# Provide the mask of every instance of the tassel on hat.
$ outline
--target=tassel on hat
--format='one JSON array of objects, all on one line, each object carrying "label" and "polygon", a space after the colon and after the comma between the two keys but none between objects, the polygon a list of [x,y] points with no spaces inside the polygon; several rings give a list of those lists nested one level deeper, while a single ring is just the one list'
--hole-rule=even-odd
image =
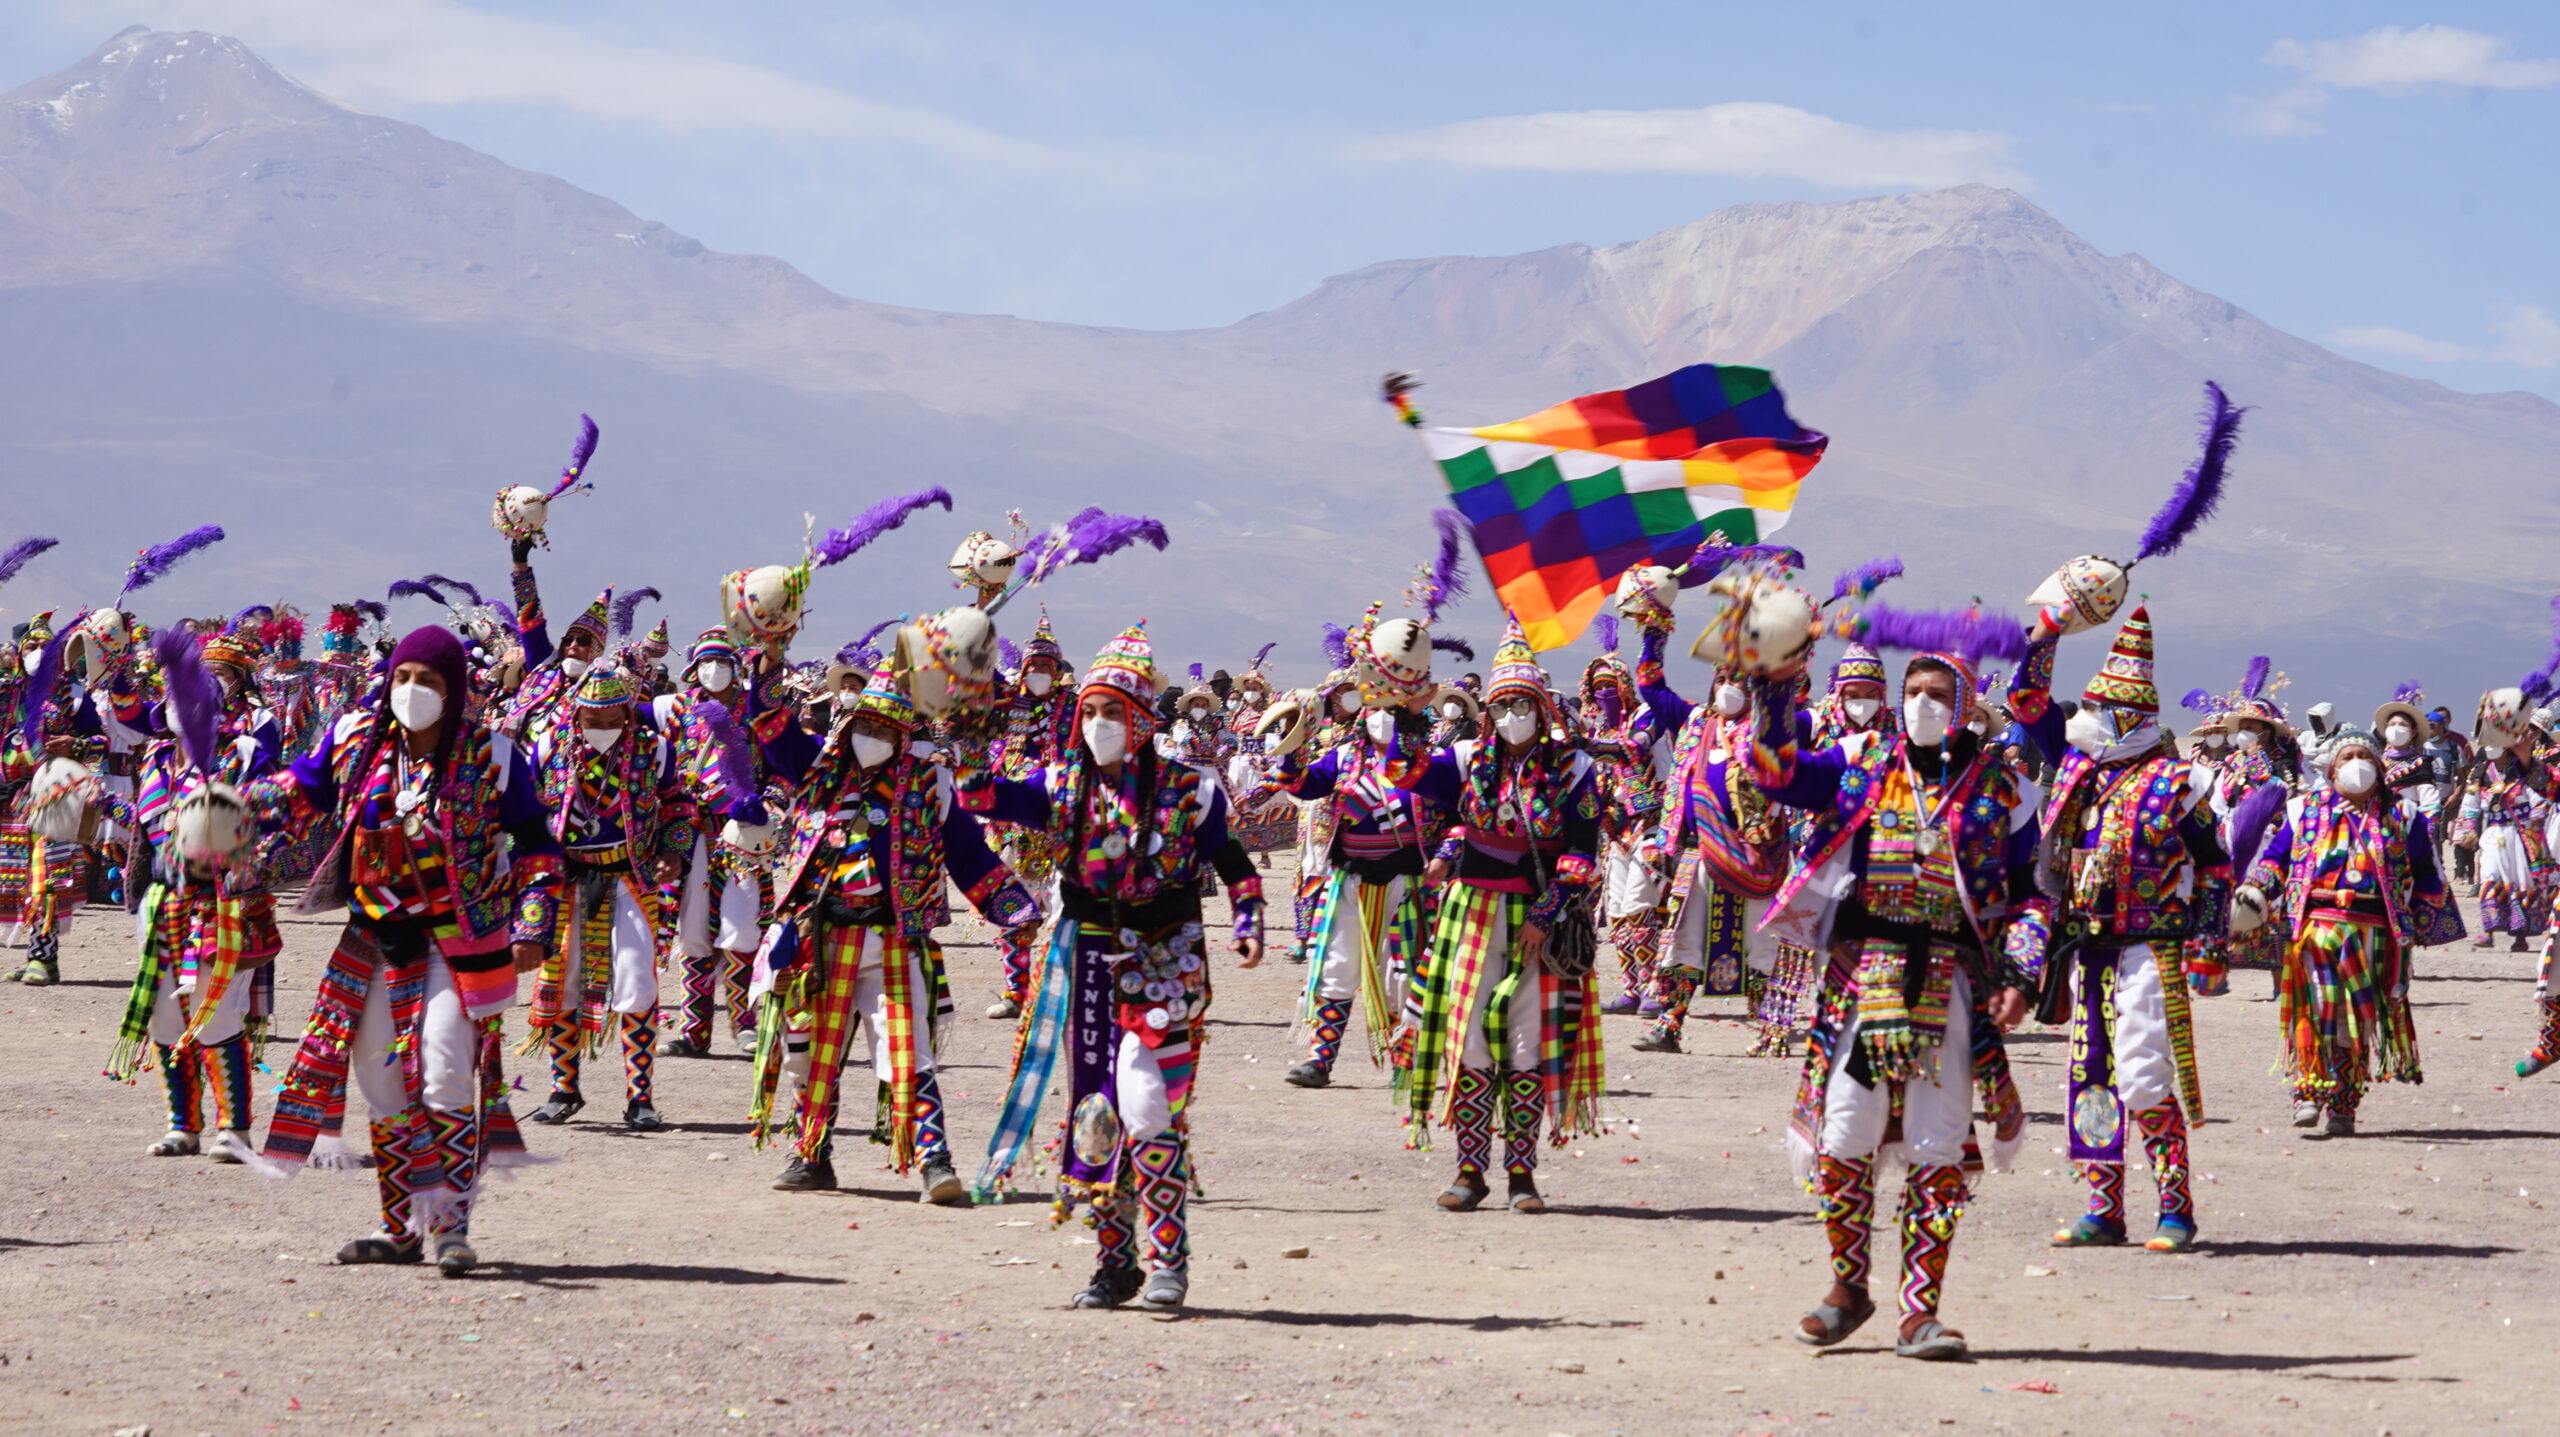
[{"label": "tassel on hat", "polygon": [[2147,605],[2138,606],[2123,624],[2102,667],[2090,680],[2083,696],[2085,702],[2155,717],[2160,713],[2160,700],[2154,677],[2154,643]]}]

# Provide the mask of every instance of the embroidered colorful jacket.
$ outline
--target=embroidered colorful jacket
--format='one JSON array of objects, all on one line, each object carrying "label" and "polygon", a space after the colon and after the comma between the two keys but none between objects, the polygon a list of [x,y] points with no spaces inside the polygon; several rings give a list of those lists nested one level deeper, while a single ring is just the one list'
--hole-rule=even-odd
[{"label": "embroidered colorful jacket", "polygon": [[1564,903],[1596,882],[1600,827],[1596,765],[1589,755],[1542,739],[1525,754],[1512,755],[1500,741],[1465,741],[1437,752],[1410,785],[1420,796],[1457,816],[1434,856],[1450,862],[1457,883],[1496,891],[1532,894],[1531,922],[1553,923]]},{"label": "embroidered colorful jacket", "polygon": [[[552,930],[562,853],[546,819],[536,772],[526,755],[508,738],[476,724],[450,736],[444,770],[435,777],[428,819],[436,837],[434,880],[448,894],[456,933],[441,942],[447,957],[498,953],[514,941],[545,943]],[[246,790],[252,804],[295,825],[327,824],[335,834],[296,909],[318,914],[349,906],[351,847],[359,831],[396,826],[389,785],[378,782],[388,743],[404,739],[387,715],[366,713],[343,717],[314,751]]]},{"label": "embroidered colorful jacket", "polygon": [[794,724],[779,729],[764,749],[777,774],[799,791],[776,872],[777,909],[795,919],[825,898],[856,899],[867,896],[828,891],[831,883],[856,866],[876,876],[878,901],[889,903],[901,932],[920,939],[948,918],[942,895],[946,874],[990,924],[1007,929],[1039,918],[1039,908],[1026,887],[989,847],[977,819],[957,803],[951,775],[939,765],[909,752],[900,752],[873,770],[856,765],[841,728],[823,745]]},{"label": "embroidered colorful jacket", "polygon": [[2363,805],[2326,790],[2293,799],[2251,866],[2246,881],[2280,905],[2289,935],[2299,935],[2310,915],[2322,909],[2381,915],[2403,949],[2457,941],[2466,931],[2457,906],[2437,867],[2428,818],[2411,802]]},{"label": "embroidered colorful jacket", "polygon": [[1281,791],[1299,800],[1331,800],[1333,817],[1327,854],[1332,862],[1380,883],[1394,876],[1419,877],[1446,822],[1443,812],[1416,793],[1398,784],[1429,760],[1427,755],[1398,762],[1378,752],[1378,746],[1364,733],[1327,750],[1309,764],[1298,761],[1304,749],[1283,758],[1272,779]]},{"label": "embroidered colorful jacket", "polygon": [[2062,758],[2045,808],[2038,868],[2039,887],[2055,903],[2062,926],[2105,947],[2223,933],[2227,927],[2231,873],[2211,807],[2203,802],[2190,763],[2164,748],[2145,756],[2102,765],[2074,749]]},{"label": "embroidered colorful jacket", "polygon": [[1212,775],[1192,766],[1159,758],[1150,744],[1135,746],[1116,781],[1090,764],[1081,750],[1022,779],[1003,778],[975,769],[962,774],[957,790],[961,806],[981,816],[1052,833],[1065,848],[1058,868],[1063,917],[1076,922],[1154,931],[1200,920],[1202,878],[1212,871],[1228,885],[1239,938],[1258,936],[1263,903],[1260,882],[1251,858],[1229,833],[1225,793]]}]

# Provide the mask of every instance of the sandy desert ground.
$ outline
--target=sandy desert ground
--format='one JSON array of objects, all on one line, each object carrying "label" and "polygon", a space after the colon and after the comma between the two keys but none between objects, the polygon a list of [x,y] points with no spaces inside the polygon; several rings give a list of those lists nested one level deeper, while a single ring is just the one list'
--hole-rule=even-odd
[{"label": "sandy desert ground", "polygon": [[[1610,1019],[1614,1133],[1548,1155],[1549,1215],[1446,1215],[1431,1204],[1450,1159],[1407,1152],[1378,1077],[1354,1056],[1334,1089],[1306,1093],[1278,1081],[1304,1044],[1291,1019],[1301,967],[1223,973],[1196,1126],[1208,1196],[1195,1205],[1194,1307],[1178,1319],[1064,1308],[1091,1261],[1081,1228],[1052,1229],[1041,1197],[959,1212],[924,1206],[857,1141],[839,1145],[842,1193],[774,1193],[780,1156],[748,1146],[742,1058],[660,1062],[661,1135],[627,1135],[607,1102],[565,1131],[528,1130],[545,1165],[492,1189],[474,1229],[487,1268],[460,1282],[421,1269],[337,1268],[330,1254],[372,1222],[369,1175],[314,1173],[281,1188],[242,1168],[140,1155],[161,1127],[156,1078],[130,1089],[99,1077],[133,960],[122,915],[92,908],[68,948],[63,987],[0,989],[0,1112],[12,1203],[0,1227],[0,1430],[52,1433],[1098,1432],[1567,1434],[1909,1432],[1984,1426],[2026,1432],[2547,1430],[2556,1382],[2536,1333],[2560,1319],[2550,1195],[2560,1194],[2560,1083],[2512,1079],[2533,1032],[2532,958],[2464,949],[2428,953],[2417,992],[2428,1082],[2376,1092],[2354,1140],[2313,1141],[2287,1127],[2264,974],[2238,974],[2233,996],[2197,1005],[2209,1119],[2195,1143],[2204,1243],[2194,1255],[2049,1251],[2045,1238],[2080,1200],[2059,1155],[2060,1038],[2030,1031],[2015,1048],[2037,1126],[2020,1171],[1983,1182],[1957,1244],[1946,1316],[1973,1339],[1977,1361],[1938,1368],[1892,1358],[1887,1320],[1819,1357],[1785,1335],[1827,1280],[1821,1232],[1779,1149],[1796,1064],[1751,1057],[1732,1001],[1701,1001],[1688,1055],[1631,1053],[1636,1019]],[[995,978],[984,929],[959,928],[951,951],[959,1000],[946,1087],[964,1157],[981,1148],[1000,1091],[1010,1027],[978,1018]],[[335,928],[296,919],[281,968],[283,1032],[294,1031]]]}]

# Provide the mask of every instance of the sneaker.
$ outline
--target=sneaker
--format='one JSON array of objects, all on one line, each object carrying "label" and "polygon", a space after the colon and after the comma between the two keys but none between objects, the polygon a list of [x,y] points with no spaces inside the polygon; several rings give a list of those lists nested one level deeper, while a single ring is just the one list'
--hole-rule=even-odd
[{"label": "sneaker", "polygon": [[1071,1299],[1071,1307],[1081,1309],[1116,1308],[1126,1303],[1139,1292],[1142,1277],[1135,1268],[1105,1267],[1097,1270],[1090,1284]]},{"label": "sneaker", "polygon": [[1668,1007],[1660,998],[1648,996],[1641,1001],[1636,1010],[1639,1016],[1650,1019],[1660,1017]]},{"label": "sneaker", "polygon": [[48,986],[58,982],[58,966],[53,961],[44,959],[31,959],[12,976],[13,980],[29,986]]},{"label": "sneaker", "polygon": [[774,1191],[817,1191],[834,1190],[838,1184],[829,1158],[821,1158],[813,1162],[794,1157],[773,1183]]},{"label": "sneaker", "polygon": [[654,1132],[663,1130],[668,1126],[649,1100],[634,1099],[627,1104],[623,1121],[627,1129],[642,1132]]},{"label": "sneaker", "polygon": [[1304,1088],[1323,1088],[1330,1084],[1329,1067],[1312,1060],[1291,1068],[1284,1076],[1284,1080],[1292,1085]]},{"label": "sneaker", "polygon": [[1667,1053],[1678,1053],[1682,1051],[1680,1036],[1670,1030],[1657,1026],[1633,1042],[1632,1047],[1637,1051]]},{"label": "sneaker", "polygon": [[2085,1213],[2071,1225],[2058,1231],[2051,1240],[2051,1245],[2057,1247],[2121,1246],[2127,1241],[2122,1221],[2112,1221]]},{"label": "sneaker", "polygon": [[583,1098],[576,1094],[554,1091],[541,1107],[527,1117],[527,1121],[548,1125],[564,1124],[584,1108]]},{"label": "sneaker", "polygon": [[2193,1249],[2197,1234],[2197,1226],[2191,1217],[2164,1214],[2160,1218],[2154,1234],[2144,1245],[2148,1251],[2164,1253],[2183,1253]]},{"label": "sneaker", "polygon": [[446,1233],[438,1236],[435,1243],[436,1265],[444,1278],[459,1278],[466,1275],[478,1265],[477,1253],[470,1246],[466,1235],[459,1233]]},{"label": "sneaker", "polygon": [[1022,1012],[1022,1006],[1018,1001],[1010,997],[1004,997],[990,1004],[985,1011],[985,1017],[991,1020],[1011,1020],[1019,1018]]},{"label": "sneaker", "polygon": [[2354,1113],[2331,1110],[2327,1115],[2324,1130],[2324,1135],[2331,1138],[2354,1136],[2356,1131],[2356,1121]]},{"label": "sneaker", "polygon": [[1639,1001],[1633,994],[1622,994],[1602,1002],[1599,1009],[1602,1013],[1612,1015],[1625,1015],[1637,1013],[1639,1009]]},{"label": "sneaker", "polygon": [[216,1164],[239,1165],[244,1162],[243,1154],[253,1150],[249,1144],[250,1132],[245,1129],[228,1130],[207,1147],[206,1154]]},{"label": "sneaker", "polygon": [[969,1205],[967,1191],[947,1156],[925,1160],[921,1173],[921,1201],[928,1204],[950,1207],[964,1207]]},{"label": "sneaker", "polygon": [[180,1130],[172,1130],[145,1148],[146,1155],[157,1157],[188,1156],[196,1155],[200,1150],[197,1134]]},{"label": "sneaker", "polygon": [[709,1056],[709,1045],[707,1039],[696,1039],[680,1037],[671,1037],[660,1042],[656,1050],[658,1056],[688,1058],[704,1058]]},{"label": "sneaker", "polygon": [[1154,1312],[1171,1312],[1181,1308],[1187,1296],[1187,1274],[1183,1271],[1167,1269],[1154,1272],[1146,1281],[1138,1303],[1142,1309]]},{"label": "sneaker", "polygon": [[2321,1104],[2306,1100],[2297,1102],[2294,1106],[2292,1116],[2292,1126],[2299,1129],[2309,1129],[2318,1125],[2322,1114]]},{"label": "sneaker", "polygon": [[389,1264],[414,1264],[422,1262],[424,1256],[421,1246],[414,1238],[405,1242],[377,1234],[355,1240],[342,1247],[336,1255],[336,1262],[345,1265]]}]

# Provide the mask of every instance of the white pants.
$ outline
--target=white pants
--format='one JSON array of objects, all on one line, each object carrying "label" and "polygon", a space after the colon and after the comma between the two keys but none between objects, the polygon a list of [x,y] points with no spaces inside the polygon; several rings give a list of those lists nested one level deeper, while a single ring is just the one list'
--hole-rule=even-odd
[{"label": "white pants", "polygon": [[[1316,997],[1329,1001],[1348,1001],[1357,996],[1362,948],[1365,944],[1360,898],[1361,880],[1347,877],[1334,908],[1316,987]],[[1387,934],[1381,929],[1379,958],[1388,1000],[1387,1011],[1395,1014],[1403,1009],[1404,983],[1401,971],[1389,967],[1389,956],[1385,951]],[[1399,875],[1385,885],[1385,909],[1388,928],[1408,889],[1408,879]]]},{"label": "white pants", "polygon": [[1603,850],[1602,857],[1605,903],[1602,918],[1612,920],[1651,909],[1662,903],[1668,884],[1656,866],[1641,860],[1636,846],[1613,844]]},{"label": "white pants", "polygon": [[2137,945],[2123,949],[2117,962],[2116,1018],[2111,1037],[2115,1089],[2128,1115],[2170,1102],[2176,1092],[2177,1070],[2157,960],[2149,945]]},{"label": "white pants", "polygon": [[[1674,929],[1670,966],[1705,970],[1706,927],[1708,914],[1707,893],[1712,881],[1701,871],[1681,905]],[[1771,897],[1744,899],[1743,920],[1746,962],[1751,969],[1764,975],[1773,972],[1778,946],[1777,936],[1761,927],[1771,908]]]},{"label": "white pants", "polygon": [[[654,1013],[658,999],[658,962],[655,936],[633,896],[617,874],[605,901],[612,903],[611,960],[605,1006],[609,1012],[624,1014]],[[583,1000],[583,965],[569,960],[562,965],[562,1012],[573,1011]],[[577,902],[584,904],[583,883],[573,883],[571,890]]]},{"label": "white pants", "polygon": [[[1960,969],[1951,978],[1947,1022],[1943,1038],[1917,1074],[1903,1085],[1903,1144],[1915,1165],[1960,1164],[1973,1115],[1973,1081],[1970,1026],[1972,1012],[1968,979]],[[1835,1049],[1824,1097],[1822,1153],[1837,1159],[1873,1158],[1887,1133],[1893,1103],[1892,1084],[1884,1082],[1867,1088],[1849,1074],[1858,1029],[1854,1016]]]},{"label": "white pants", "polygon": [[1115,1062],[1118,1115],[1127,1141],[1144,1141],[1163,1136],[1172,1130],[1174,1119],[1169,1088],[1162,1067],[1162,1058],[1168,1054],[1177,1057],[1188,1051],[1188,1044],[1170,1042],[1160,1049],[1150,1049],[1134,1034],[1123,1031],[1120,1036]]},{"label": "white pants", "polygon": [[[480,1028],[466,1016],[447,963],[439,953],[428,955],[419,1036],[420,1098],[426,1107],[446,1112],[466,1112],[478,1104]],[[408,1100],[393,1043],[397,1035],[391,1012],[386,974],[378,967],[354,1038],[349,1064],[375,1120],[391,1117],[406,1109]]]},{"label": "white pants", "polygon": [[[197,1032],[200,1044],[211,1048],[242,1033],[256,976],[253,970],[237,971],[216,1009]],[[184,1033],[188,1020],[177,995],[184,990],[191,998],[196,984],[190,979],[182,988],[174,971],[163,969],[148,1027],[154,1042],[165,1046],[174,1044]]]},{"label": "white pants", "polygon": [[718,897],[717,932],[713,931],[713,901],[708,841],[697,837],[683,887],[677,928],[683,957],[706,958],[717,948],[727,952],[754,953],[762,941],[758,922],[759,896],[757,887],[742,874],[732,872]]},{"label": "white pants", "polygon": [[[1509,1071],[1535,1071],[1540,1067],[1544,1017],[1538,968],[1531,966],[1524,972],[1507,1008],[1504,1065]],[[1503,905],[1496,905],[1486,937],[1487,972],[1472,1001],[1471,1010],[1463,1016],[1465,1038],[1461,1060],[1464,1066],[1482,1069],[1496,1066],[1486,1026],[1492,1003],[1497,965],[1490,956],[1507,954],[1512,939]]]}]

